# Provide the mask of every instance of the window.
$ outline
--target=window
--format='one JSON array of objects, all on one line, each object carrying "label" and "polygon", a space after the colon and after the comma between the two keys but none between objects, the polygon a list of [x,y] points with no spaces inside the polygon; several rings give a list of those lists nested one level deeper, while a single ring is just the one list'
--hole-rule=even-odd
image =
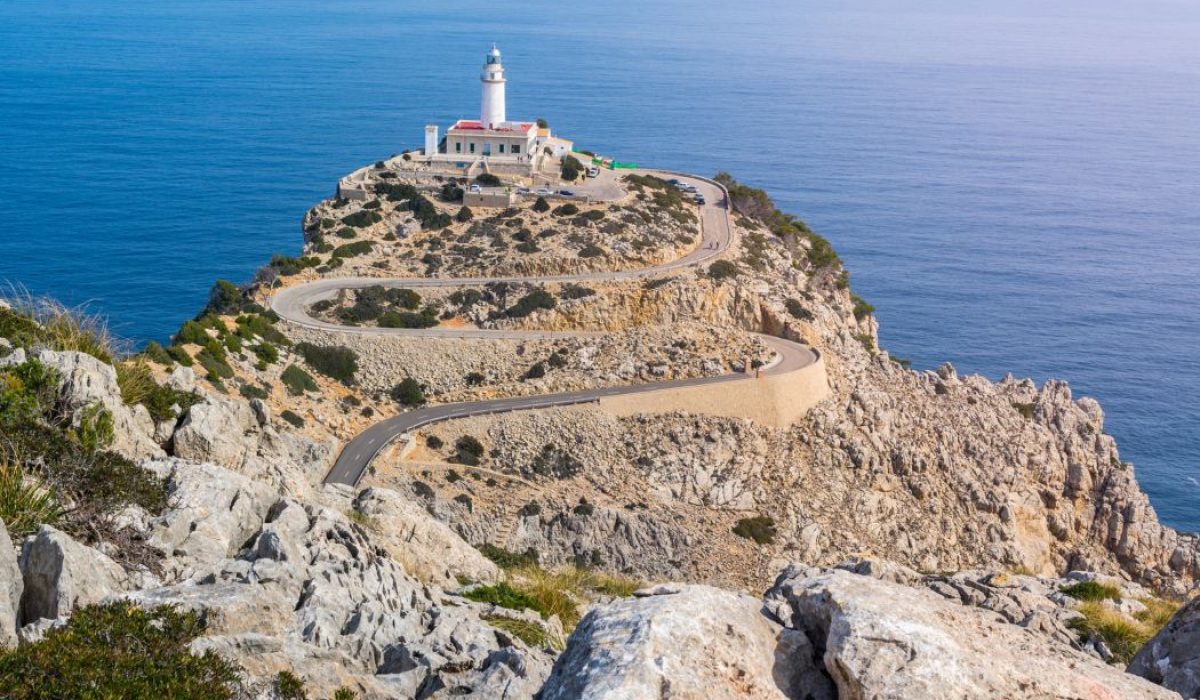
[{"label": "window", "polygon": [[499,153],[503,154],[505,151],[505,144],[501,143],[500,145],[499,143]]},{"label": "window", "polygon": [[472,142],[472,143],[469,144],[469,152],[473,154],[474,152],[475,154],[476,147],[475,149],[476,144]]},{"label": "window", "polygon": [[462,144],[460,141],[456,141],[455,144],[455,152],[457,153],[461,153],[462,151]]},{"label": "window", "polygon": [[521,149],[520,145],[516,144],[514,144],[511,148],[511,153],[515,155],[520,154],[521,150],[519,149]]}]

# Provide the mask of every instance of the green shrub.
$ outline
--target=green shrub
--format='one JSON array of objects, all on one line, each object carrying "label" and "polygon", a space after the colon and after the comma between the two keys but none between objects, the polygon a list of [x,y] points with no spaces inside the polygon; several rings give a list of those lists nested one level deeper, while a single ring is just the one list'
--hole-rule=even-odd
[{"label": "green shrub", "polygon": [[526,644],[534,648],[544,648],[548,646],[548,639],[544,628],[540,625],[533,622],[495,615],[482,615],[481,619],[496,628],[506,632],[519,639]]},{"label": "green shrub", "polygon": [[487,603],[502,607],[519,611],[529,609],[541,613],[541,609],[536,600],[522,592],[514,588],[508,583],[503,581],[491,586],[481,586],[466,593],[463,597],[476,602]]},{"label": "green shrub", "polygon": [[[345,687],[339,687],[335,692],[333,696],[333,700],[356,700],[357,694],[349,688]],[[405,159],[408,160],[408,155],[405,153]]]},{"label": "green shrub", "polygon": [[579,207],[573,203],[568,202],[553,209],[553,215],[561,217],[569,216],[573,216],[579,213]]},{"label": "green shrub", "polygon": [[203,313],[211,313],[219,315],[231,315],[239,312],[245,302],[242,291],[234,284],[226,280],[218,280],[210,290],[208,302]]},{"label": "green shrub", "polygon": [[406,200],[419,195],[418,191],[414,186],[400,183],[379,183],[374,186],[376,194],[383,196],[390,201],[395,202]]},{"label": "green shrub", "polygon": [[574,181],[581,175],[584,169],[582,163],[572,155],[568,155],[563,158],[561,173],[562,179],[569,181]]},{"label": "green shrub", "polygon": [[589,243],[582,247],[578,254],[579,257],[584,258],[590,258],[604,256],[605,251],[597,245]]},{"label": "green shrub", "polygon": [[581,216],[585,219],[592,222],[597,222],[605,218],[606,214],[604,210],[597,209],[584,212]]},{"label": "green shrub", "polygon": [[435,435],[430,435],[426,437],[426,444],[429,448],[435,450],[440,449],[445,445],[442,439]]},{"label": "green shrub", "polygon": [[483,186],[488,186],[495,187],[499,186],[503,183],[500,178],[494,174],[490,173],[482,173],[475,178],[475,182]]},{"label": "green shrub", "polygon": [[536,566],[539,562],[539,555],[532,547],[521,553],[515,553],[486,543],[478,547],[479,551],[488,559],[503,569],[509,569],[526,566]]},{"label": "green shrub", "polygon": [[[155,421],[162,421],[172,419],[184,413],[192,406],[201,401],[201,397],[197,393],[180,391],[154,383],[154,387],[139,403],[145,407]],[[180,413],[174,412],[177,407]]]},{"label": "green shrub", "polygon": [[348,227],[344,227],[338,230],[335,235],[343,239],[353,239],[357,237],[357,232],[352,228]]},{"label": "green shrub", "polygon": [[352,382],[357,369],[357,354],[351,349],[338,346],[319,346],[305,342],[296,345],[295,349],[309,365],[319,372],[333,379],[346,383]]},{"label": "green shrub", "polygon": [[160,365],[169,367],[176,362],[162,345],[154,341],[150,341],[141,353],[144,357],[153,362]]},{"label": "green shrub", "polygon": [[210,335],[206,332],[205,327],[195,320],[189,320],[182,325],[175,337],[175,342],[179,344],[192,344],[203,345],[210,339]]},{"label": "green shrub", "polygon": [[768,516],[756,516],[738,520],[733,529],[734,534],[753,541],[761,545],[773,543],[776,533],[776,527],[772,518]]},{"label": "green shrub", "polygon": [[595,510],[594,506],[581,497],[580,501],[573,509],[573,514],[583,517],[591,516]]},{"label": "green shrub", "polygon": [[726,260],[718,260],[710,265],[707,273],[710,278],[719,281],[736,277],[740,274],[740,270],[736,263]]},{"label": "green shrub", "polygon": [[445,228],[451,224],[451,217],[438,209],[431,201],[421,195],[409,200],[408,207],[414,214],[416,219],[421,222],[423,230],[431,230]]},{"label": "green shrub", "polygon": [[382,328],[430,328],[438,325],[439,321],[437,315],[436,308],[428,307],[419,313],[408,311],[400,312],[390,311],[383,314],[378,321],[378,326]]},{"label": "green shrub", "polygon": [[251,351],[265,364],[272,364],[278,361],[279,355],[277,348],[273,345],[267,342],[263,342],[251,348]]},{"label": "green shrub", "polygon": [[63,627],[50,629],[40,641],[0,650],[0,696],[12,700],[40,700],[52,698],[110,699],[123,698],[187,698],[191,700],[227,700],[239,696],[240,682],[237,666],[211,651],[193,655],[188,645],[203,633],[205,627],[200,613],[180,611],[164,606],[145,611],[127,600],[77,609]]},{"label": "green shrub", "polygon": [[53,492],[35,478],[27,477],[19,463],[8,461],[7,457],[0,453],[0,518],[13,538],[18,539],[37,530],[41,524],[57,525],[64,514],[64,508],[55,497]]},{"label": "green shrub", "polygon": [[539,362],[529,368],[525,375],[525,379],[536,379],[544,377],[546,373],[545,363]]},{"label": "green shrub", "polygon": [[165,350],[170,357],[183,367],[190,367],[194,365],[194,360],[182,347],[176,346],[168,346]]},{"label": "green shrub", "polygon": [[297,428],[301,428],[306,424],[303,418],[291,410],[284,410],[280,415],[281,418],[288,423]]},{"label": "green shrub", "polygon": [[320,259],[312,256],[306,256],[298,258],[293,258],[280,255],[274,255],[270,262],[270,267],[275,268],[280,276],[291,276],[297,274],[303,270],[319,266],[321,262]]},{"label": "green shrub", "polygon": [[557,305],[557,299],[543,289],[536,289],[520,299],[511,307],[506,310],[505,314],[512,318],[526,317],[539,309],[554,309]]},{"label": "green shrub", "polygon": [[538,196],[536,200],[532,206],[532,210],[539,213],[543,213],[550,210],[550,205],[544,197]]},{"label": "green shrub", "polygon": [[417,380],[411,377],[407,377],[391,389],[391,395],[392,399],[401,404],[407,406],[417,406],[425,404],[427,400],[423,385]]},{"label": "green shrub", "polygon": [[1063,594],[1084,601],[1121,600],[1120,590],[1116,586],[1103,584],[1095,581],[1082,581],[1060,589]]},{"label": "green shrub", "polygon": [[382,221],[382,216],[378,211],[365,210],[361,210],[345,216],[341,219],[342,223],[354,228],[362,228]]},{"label": "green shrub", "polygon": [[468,308],[480,302],[483,298],[483,294],[479,290],[473,289],[467,289],[463,290],[457,290],[449,295],[449,301],[453,304],[462,308]]},{"label": "green shrub", "polygon": [[265,314],[247,314],[240,316],[236,319],[236,333],[245,340],[251,340],[256,337],[275,344],[287,346],[291,344],[288,338],[280,331],[274,325],[278,318],[272,311]]},{"label": "green shrub", "polygon": [[463,206],[456,214],[454,218],[458,222],[465,223],[473,219],[473,213],[467,206]]},{"label": "green shrub", "polygon": [[595,295],[595,290],[581,285],[573,284],[566,284],[559,290],[559,297],[565,300],[574,300],[589,297]]},{"label": "green shrub", "polygon": [[264,388],[250,384],[243,384],[239,390],[240,395],[247,399],[255,399],[266,400],[269,396],[269,392]]},{"label": "green shrub", "polygon": [[857,295],[853,294],[851,296],[853,304],[853,314],[856,319],[860,321],[867,317],[875,311],[875,307]]},{"label": "green shrub", "polygon": [[281,380],[290,395],[295,396],[299,396],[309,391],[317,391],[319,387],[315,380],[310,374],[300,367],[296,365],[290,365],[282,371]]},{"label": "green shrub", "polygon": [[583,465],[569,452],[560,448],[553,444],[546,444],[530,465],[529,471],[534,475],[562,479],[574,477],[582,471]]},{"label": "green shrub", "polygon": [[795,318],[802,321],[810,321],[814,319],[814,316],[798,299],[790,298],[785,301],[785,306],[789,314]]},{"label": "green shrub", "polygon": [[219,354],[211,350],[212,344],[208,345],[196,355],[196,361],[206,370],[208,378],[217,379],[224,379],[231,378],[235,375],[234,371],[225,358],[223,349]]},{"label": "green shrub", "polygon": [[472,459],[471,464],[476,464],[484,453],[484,447],[478,439],[470,435],[464,435],[456,441],[455,446],[459,456]]},{"label": "green shrub", "polygon": [[373,248],[373,242],[368,240],[363,240],[337,246],[332,252],[332,257],[336,259],[341,259],[355,257],[369,253]]},{"label": "green shrub", "polygon": [[481,385],[486,381],[486,377],[481,372],[469,372],[464,379],[468,386],[477,386]]},{"label": "green shrub", "polygon": [[540,515],[542,511],[541,505],[534,501],[527,503],[518,510],[518,515],[521,517],[531,517]]},{"label": "green shrub", "polygon": [[307,700],[307,695],[304,682],[289,671],[285,670],[278,673],[276,679],[275,684],[277,696],[279,700]]},{"label": "green shrub", "polygon": [[412,489],[417,496],[424,499],[434,499],[435,493],[432,488],[423,482],[419,481],[414,481],[412,485]]}]

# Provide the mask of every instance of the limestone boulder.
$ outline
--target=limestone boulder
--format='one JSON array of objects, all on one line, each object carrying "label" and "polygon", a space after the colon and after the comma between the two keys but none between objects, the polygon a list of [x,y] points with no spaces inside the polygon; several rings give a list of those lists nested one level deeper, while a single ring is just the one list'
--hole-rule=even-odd
[{"label": "limestone boulder", "polygon": [[838,570],[819,572],[790,566],[765,596],[764,606],[768,614],[788,628],[803,632],[810,640],[842,700],[865,700],[869,698],[1032,698],[1121,699],[1178,698],[1177,694],[1107,665],[1095,658],[1008,623],[991,613],[944,600],[932,591],[899,585]]},{"label": "limestone boulder", "polygon": [[21,619],[23,623],[31,623],[43,618],[52,620],[69,614],[75,608],[99,602],[130,587],[130,580],[124,569],[103,553],[77,542],[64,533],[48,525],[42,525],[36,534],[24,542],[20,562],[24,588],[21,599]]},{"label": "limestone boulder", "polygon": [[1135,656],[1127,669],[1129,673],[1140,676],[1176,692],[1188,699],[1200,697],[1200,598],[1195,598],[1182,607],[1155,637],[1150,640]]},{"label": "limestone boulder", "polygon": [[150,459],[165,456],[155,439],[155,425],[149,413],[142,405],[126,406],[122,397],[115,368],[90,355],[78,352],[42,350],[36,354],[36,359],[57,371],[60,378],[58,401],[61,409],[78,423],[90,406],[99,405],[109,412],[113,418],[114,438],[110,449],[130,459]]},{"label": "limestone boulder", "polygon": [[171,506],[160,516],[150,521],[148,542],[168,555],[167,568],[180,577],[185,577],[236,554],[243,545],[260,530],[270,507],[278,498],[269,486],[213,464],[174,459],[145,463],[146,467],[165,477]]},{"label": "limestone boulder", "polygon": [[188,411],[173,435],[173,452],[176,457],[190,460],[212,462],[231,469],[240,470],[247,457],[255,452],[258,441],[258,424],[253,412],[246,403],[212,397],[208,397],[203,401],[194,405]]},{"label": "limestone boulder", "polygon": [[543,700],[653,698],[691,699],[746,698],[772,699],[807,698],[818,700],[835,698],[832,684],[814,661],[815,653],[804,633],[783,626],[761,614],[762,602],[746,595],[700,585],[657,586],[640,592],[638,596],[593,609],[576,628],[564,653],[560,656],[540,695]]},{"label": "limestone boulder", "polygon": [[0,520],[0,647],[14,646],[17,642],[18,618],[23,587],[23,580],[16,553],[3,520]]},{"label": "limestone boulder", "polygon": [[420,506],[396,492],[385,489],[372,488],[361,491],[354,503],[354,508],[368,518],[370,523],[377,524],[375,538],[409,574],[420,580],[447,588],[457,587],[459,578],[464,578],[477,582],[494,582],[499,576],[499,568],[445,524],[434,518]]}]

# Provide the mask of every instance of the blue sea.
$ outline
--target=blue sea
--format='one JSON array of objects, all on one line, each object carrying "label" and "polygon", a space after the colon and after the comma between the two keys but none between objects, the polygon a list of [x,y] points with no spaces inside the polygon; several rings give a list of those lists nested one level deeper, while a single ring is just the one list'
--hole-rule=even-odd
[{"label": "blue sea", "polygon": [[833,241],[847,262],[856,291],[876,305],[886,348],[926,369],[949,359],[962,372],[1069,379],[1077,395],[1094,395],[1163,520],[1181,529],[1200,531],[1200,310],[1200,6],[1190,0],[902,2],[840,0],[743,3],[613,0],[601,3],[258,0],[6,0],[0,4],[0,189],[3,193],[0,279],[106,314],[117,331],[133,340],[164,339],[202,305],[213,279],[245,280],[275,252],[297,253],[304,209],[332,192],[337,178],[360,165],[421,144],[423,124],[477,115],[479,64],[493,40],[505,51],[510,118],[546,117],[561,134],[619,159],[704,173],[726,170],[770,193]]}]

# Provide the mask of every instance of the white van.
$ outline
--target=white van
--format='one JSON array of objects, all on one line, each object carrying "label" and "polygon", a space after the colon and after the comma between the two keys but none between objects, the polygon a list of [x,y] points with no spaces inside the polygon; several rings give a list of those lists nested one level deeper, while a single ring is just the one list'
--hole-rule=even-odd
[{"label": "white van", "polygon": [[589,178],[594,178],[599,176],[600,172],[598,167],[594,166],[590,166],[586,171]]}]

